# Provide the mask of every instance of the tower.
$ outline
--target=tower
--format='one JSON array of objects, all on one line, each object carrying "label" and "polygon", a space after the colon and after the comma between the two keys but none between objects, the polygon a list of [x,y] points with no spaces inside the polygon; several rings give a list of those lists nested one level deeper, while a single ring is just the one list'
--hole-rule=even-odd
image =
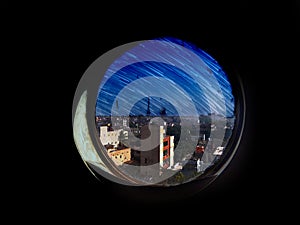
[{"label": "tower", "polygon": [[146,115],[149,116],[150,116],[150,99],[148,96],[147,105],[147,110]]}]

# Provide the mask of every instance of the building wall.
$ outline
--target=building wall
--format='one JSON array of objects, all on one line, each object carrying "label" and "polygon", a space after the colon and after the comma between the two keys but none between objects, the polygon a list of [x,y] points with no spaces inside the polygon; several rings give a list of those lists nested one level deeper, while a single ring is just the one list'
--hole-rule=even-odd
[{"label": "building wall", "polygon": [[174,136],[170,136],[170,166],[173,166],[174,164]]},{"label": "building wall", "polygon": [[[166,136],[166,131],[164,127],[164,126],[153,125],[149,125],[149,126],[150,127],[146,126],[142,127],[141,132],[141,139],[145,139],[148,138],[150,142],[148,143],[154,144],[155,147],[149,151],[141,151],[140,157],[141,167],[149,165],[158,164],[162,167],[169,167],[174,165],[174,136]],[[164,147],[164,142],[168,142],[167,143]],[[164,154],[165,150],[167,154]],[[145,171],[148,168],[144,168]],[[149,128],[151,129],[151,133],[149,129]]]},{"label": "building wall", "polygon": [[165,168],[166,168],[170,167],[174,165],[174,136],[166,136],[162,139],[163,141],[161,145],[160,144],[160,149],[162,149],[160,153],[160,165]]},{"label": "building wall", "polygon": [[163,159],[164,161],[168,159],[170,156],[170,136],[165,136],[167,137],[163,138]]},{"label": "building wall", "polygon": [[111,144],[117,146],[119,143],[119,137],[120,133],[122,130],[109,131],[107,130],[107,126],[101,126],[100,129],[100,139],[102,144],[105,145]]},{"label": "building wall", "polygon": [[122,164],[131,160],[131,150],[130,148],[126,148],[124,149],[119,150],[115,149],[109,149],[108,152],[109,157],[111,158],[116,165],[122,165]]},{"label": "building wall", "polygon": [[160,137],[160,143],[159,150],[160,148],[159,158],[160,166],[162,167],[164,166],[163,153],[164,147],[163,145],[165,133],[166,133],[164,128],[162,127],[164,126],[160,126],[160,134],[159,139]]},{"label": "building wall", "polygon": [[[144,140],[149,140],[143,145],[145,146],[141,146],[140,157],[140,173],[146,176],[157,176],[159,169],[159,147],[160,143],[159,136],[159,126],[154,124],[153,125],[151,124],[150,126],[146,125],[142,127],[141,128],[141,139]],[[146,149],[151,149],[147,151],[143,150]]]},{"label": "building wall", "polygon": [[[159,126],[155,125],[149,125],[149,127],[146,125],[141,128],[141,138],[142,140],[146,140],[147,138],[147,142],[144,143],[144,146],[141,146],[141,155],[140,153],[141,158],[140,163],[141,161],[141,166],[153,165],[159,162],[159,147],[160,143],[159,136]],[[146,152],[145,149],[150,149]]]}]

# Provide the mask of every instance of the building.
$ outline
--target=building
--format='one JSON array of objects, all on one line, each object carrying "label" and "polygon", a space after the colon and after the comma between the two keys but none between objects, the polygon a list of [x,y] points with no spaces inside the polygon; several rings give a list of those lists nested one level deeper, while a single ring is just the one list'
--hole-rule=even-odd
[{"label": "building", "polygon": [[[147,140],[140,149],[139,158],[140,156],[141,173],[148,175],[155,173],[161,169],[159,168],[166,168],[164,169],[171,168],[174,164],[174,136],[167,136],[164,126],[160,126],[156,124],[149,124],[142,127],[141,130],[141,140]],[[152,171],[149,171],[148,165],[151,165]],[[142,150],[146,148],[148,150]]]},{"label": "building", "polygon": [[119,142],[128,139],[128,131],[125,131],[122,129],[117,130],[113,131],[108,131],[108,127],[106,126],[101,126],[100,129],[100,140],[102,144],[106,147],[108,155],[116,165],[122,165],[122,164],[131,160],[131,148],[129,148],[123,145]]},{"label": "building", "polygon": [[221,156],[223,153],[224,147],[220,146],[218,146],[214,152],[213,155],[217,156]]},{"label": "building", "polygon": [[125,116],[112,116],[111,119],[112,127],[114,127],[116,129],[124,129],[128,128],[129,124],[129,118]]},{"label": "building", "polygon": [[160,146],[160,166],[166,168],[168,168],[174,165],[174,136],[165,136],[163,139],[162,145],[161,143]]},{"label": "building", "polygon": [[213,155],[217,158],[214,159],[214,162],[218,160],[219,160],[223,153],[224,147],[220,146],[218,146],[214,152],[213,151]]},{"label": "building", "polygon": [[108,131],[108,127],[106,126],[101,126],[100,129],[100,138],[101,142],[104,146],[107,145],[111,145],[118,146],[119,144],[119,137],[122,136],[123,136],[124,139],[128,139],[128,131],[125,131],[122,129],[112,131]]},{"label": "building", "polygon": [[131,160],[131,149],[129,148],[118,149],[112,148],[114,149],[108,149],[108,155],[116,165],[122,165],[122,164],[127,162]]}]

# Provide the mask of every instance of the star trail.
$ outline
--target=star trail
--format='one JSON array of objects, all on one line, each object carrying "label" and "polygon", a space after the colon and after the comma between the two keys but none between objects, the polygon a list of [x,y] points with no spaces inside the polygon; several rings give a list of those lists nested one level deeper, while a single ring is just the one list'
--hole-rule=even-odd
[{"label": "star trail", "polygon": [[163,110],[168,116],[179,115],[205,115],[213,113],[223,116],[230,117],[234,116],[234,97],[232,93],[232,89],[226,74],[216,60],[208,54],[194,45],[175,38],[162,38],[141,42],[135,47],[127,51],[112,63],[106,72],[99,87],[98,95],[96,105],[96,115],[104,116],[117,115],[145,115],[147,111],[148,98],[150,102],[150,114],[157,117]]}]

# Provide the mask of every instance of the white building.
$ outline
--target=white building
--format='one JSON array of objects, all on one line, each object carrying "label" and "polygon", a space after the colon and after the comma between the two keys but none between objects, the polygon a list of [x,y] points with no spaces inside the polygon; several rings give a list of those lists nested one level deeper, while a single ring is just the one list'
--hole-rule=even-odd
[{"label": "white building", "polygon": [[117,146],[119,143],[119,137],[122,130],[125,138],[128,138],[128,131],[124,131],[121,129],[113,131],[108,131],[108,127],[106,126],[101,126],[100,129],[100,139],[102,144],[105,145],[112,145]]}]

